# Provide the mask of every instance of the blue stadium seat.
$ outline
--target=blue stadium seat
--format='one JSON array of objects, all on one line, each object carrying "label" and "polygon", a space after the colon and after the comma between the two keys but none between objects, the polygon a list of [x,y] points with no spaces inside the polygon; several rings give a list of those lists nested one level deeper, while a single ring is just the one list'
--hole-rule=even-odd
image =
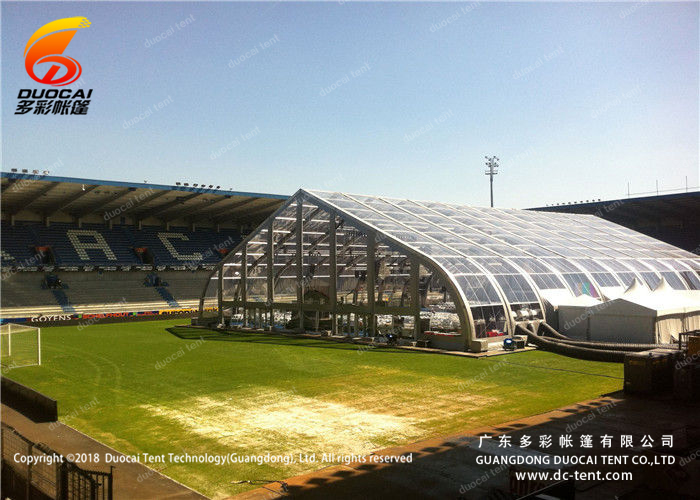
[{"label": "blue stadium seat", "polygon": [[193,232],[183,228],[172,228],[168,230],[158,227],[145,227],[140,230],[133,230],[134,240],[134,246],[148,248],[154,258],[154,265],[185,265],[212,264],[216,263],[221,259],[221,255],[217,250],[222,244],[229,249],[233,248],[240,240],[240,235],[236,232],[230,231],[218,233],[210,230],[198,230]]},{"label": "blue stadium seat", "polygon": [[51,247],[57,264],[72,266],[88,265],[103,266],[132,265],[139,263],[128,241],[124,237],[122,231],[118,228],[110,229],[100,225],[83,224],[79,229],[76,225],[61,223],[53,223],[49,227],[37,226],[33,228],[41,244]]},{"label": "blue stadium seat", "polygon": [[2,257],[1,262],[2,266],[10,266],[31,267],[39,264],[35,256],[35,248],[37,244],[28,225],[20,224],[14,226],[7,224],[2,224],[0,236],[2,243]]},{"label": "blue stadium seat", "polygon": [[129,266],[143,264],[134,248],[147,248],[156,266],[194,266],[217,263],[222,257],[218,249],[223,247],[231,249],[241,240],[240,233],[231,230],[219,232],[206,229],[190,231],[186,228],[173,228],[166,230],[161,227],[146,227],[141,230],[126,226],[115,226],[111,229],[101,224],[84,224],[80,227],[67,223],[52,223],[48,226],[36,223],[19,223],[14,226],[2,225],[2,266],[34,267],[42,264],[35,256],[37,246],[50,247],[54,258],[54,263],[59,266]]}]

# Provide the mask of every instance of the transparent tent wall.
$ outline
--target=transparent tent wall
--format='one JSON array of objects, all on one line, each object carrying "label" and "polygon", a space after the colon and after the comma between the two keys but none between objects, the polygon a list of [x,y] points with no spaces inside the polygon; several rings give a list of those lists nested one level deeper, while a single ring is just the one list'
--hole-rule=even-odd
[{"label": "transparent tent wall", "polygon": [[240,309],[240,301],[242,269],[242,252],[238,252],[226,258],[221,269],[222,275],[220,288],[221,292],[221,305],[220,320],[228,325],[242,325],[242,312]]},{"label": "transparent tent wall", "polygon": [[292,203],[281,212],[272,222],[273,234],[273,270],[272,274],[273,280],[273,294],[275,303],[282,303],[293,304],[297,302],[297,269],[296,248],[297,244],[296,227],[296,203]]},{"label": "transparent tent wall", "polygon": [[336,261],[337,277],[336,281],[337,299],[337,310],[340,314],[338,331],[342,334],[357,335],[371,335],[376,332],[376,323],[372,323],[372,318],[368,317],[371,310],[368,289],[367,245],[368,237],[366,232],[345,220],[341,218],[335,218],[336,230]]},{"label": "transparent tent wall", "polygon": [[[331,214],[330,210],[312,203],[293,201],[260,227],[222,263],[221,296],[223,322],[227,325],[360,336],[392,334],[408,340],[430,340],[437,343],[452,342],[451,347],[463,350],[472,334],[470,317],[460,297],[456,303],[453,293],[457,290],[443,269],[432,270],[432,264],[420,263],[423,257],[366,228]],[[204,304],[217,307],[218,274],[214,274],[206,290]],[[303,237],[298,240],[300,226]]]},{"label": "transparent tent wall", "polygon": [[267,244],[265,240],[267,233],[267,229],[263,229],[254,240],[246,244],[246,300],[249,302],[256,302],[265,303],[267,300],[267,265],[266,258]]},{"label": "transparent tent wall", "polygon": [[471,329],[468,325],[463,325],[458,310],[458,306],[449,290],[449,284],[442,273],[436,272],[428,266],[420,264],[418,285],[420,312],[420,327],[418,331],[419,338],[430,341],[433,347],[449,349],[463,349],[467,347],[468,335]]},{"label": "transparent tent wall", "polygon": [[219,314],[219,292],[218,288],[219,278],[219,270],[217,269],[212,273],[208,279],[202,296],[200,299],[199,319],[201,320],[218,318]]},{"label": "transparent tent wall", "polygon": [[303,294],[304,311],[301,323],[305,331],[331,331],[333,327],[332,303],[333,289],[331,285],[331,275],[330,228],[331,224],[330,215],[315,205],[303,204],[301,211],[303,225],[301,286]]},{"label": "transparent tent wall", "polygon": [[375,293],[377,305],[382,306],[410,308],[412,304],[411,283],[411,259],[401,250],[393,249],[390,243],[381,240],[376,244],[375,264],[376,288]]}]

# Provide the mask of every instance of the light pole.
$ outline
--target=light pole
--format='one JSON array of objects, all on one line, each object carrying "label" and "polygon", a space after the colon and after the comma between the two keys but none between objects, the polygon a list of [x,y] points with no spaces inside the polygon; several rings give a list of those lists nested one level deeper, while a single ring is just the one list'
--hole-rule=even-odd
[{"label": "light pole", "polygon": [[495,156],[490,157],[485,155],[486,163],[486,168],[485,175],[490,176],[490,206],[492,207],[494,206],[493,195],[493,180],[494,176],[498,174],[499,163],[499,158]]}]

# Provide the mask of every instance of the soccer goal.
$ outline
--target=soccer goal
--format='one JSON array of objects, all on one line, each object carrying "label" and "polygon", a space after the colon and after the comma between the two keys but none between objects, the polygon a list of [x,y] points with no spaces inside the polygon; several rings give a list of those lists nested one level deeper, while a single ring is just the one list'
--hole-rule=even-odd
[{"label": "soccer goal", "polygon": [[41,365],[41,329],[33,326],[9,323],[0,325],[0,364],[4,367],[9,368],[13,368],[25,366]]}]

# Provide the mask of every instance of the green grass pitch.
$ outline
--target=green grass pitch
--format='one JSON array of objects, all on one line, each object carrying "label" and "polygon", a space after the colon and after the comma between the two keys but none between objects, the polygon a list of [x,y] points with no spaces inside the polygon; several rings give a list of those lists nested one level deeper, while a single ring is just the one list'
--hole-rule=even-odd
[{"label": "green grass pitch", "polygon": [[[6,375],[59,400],[60,420],[124,453],[255,454],[318,453],[355,454],[536,414],[622,388],[622,365],[576,360],[545,352],[528,352],[478,359],[422,353],[255,333],[220,334],[190,329],[177,330],[185,339],[166,331],[184,320],[173,320],[120,324],[98,324],[79,330],[76,326],[42,328],[43,366],[11,369]],[[253,488],[251,484],[233,484],[241,480],[276,480],[329,465],[317,464],[240,464],[225,466],[198,464],[167,464],[162,473],[215,498]]]}]

